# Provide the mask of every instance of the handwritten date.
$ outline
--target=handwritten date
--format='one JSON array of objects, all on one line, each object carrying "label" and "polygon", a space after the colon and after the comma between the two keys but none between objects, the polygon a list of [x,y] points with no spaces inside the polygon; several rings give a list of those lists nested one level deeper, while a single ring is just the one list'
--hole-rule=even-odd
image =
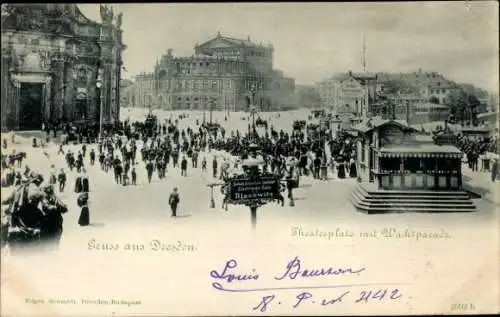
[{"label": "handwritten date", "polygon": [[348,303],[359,304],[371,302],[394,301],[399,299],[403,296],[399,289],[396,288],[392,289],[363,290],[354,292],[349,290],[345,290],[340,292],[335,295],[328,298],[315,296],[310,292],[304,291],[297,294],[288,304],[277,299],[277,295],[273,294],[261,297],[260,302],[252,308],[254,311],[265,312],[274,305],[290,305],[294,310],[301,306],[314,305],[325,306],[338,305],[345,302]]}]

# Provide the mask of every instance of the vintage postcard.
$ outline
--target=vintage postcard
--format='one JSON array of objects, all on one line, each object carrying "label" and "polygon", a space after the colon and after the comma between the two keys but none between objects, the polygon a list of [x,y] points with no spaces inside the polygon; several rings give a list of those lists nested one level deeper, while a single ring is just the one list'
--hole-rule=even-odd
[{"label": "vintage postcard", "polygon": [[442,2],[338,3],[240,3],[2,4],[1,27],[1,316],[207,316],[475,314],[500,312],[499,227],[500,222],[498,2],[491,1]]}]

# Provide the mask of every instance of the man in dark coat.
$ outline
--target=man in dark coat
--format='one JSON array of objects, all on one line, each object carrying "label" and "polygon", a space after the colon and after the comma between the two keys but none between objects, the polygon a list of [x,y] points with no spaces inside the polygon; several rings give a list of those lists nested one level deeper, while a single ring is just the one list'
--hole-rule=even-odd
[{"label": "man in dark coat", "polygon": [[491,178],[492,182],[495,182],[498,177],[500,170],[499,172],[499,168],[498,159],[495,159],[492,165],[491,172]]},{"label": "man in dark coat", "polygon": [[63,232],[63,218],[62,214],[66,213],[68,210],[67,206],[59,199],[54,194],[52,185],[44,188],[44,190],[46,195],[42,202],[43,217],[40,226],[40,238],[42,242],[46,243],[46,246],[52,249],[57,249]]},{"label": "man in dark coat", "polygon": [[315,179],[319,179],[320,175],[321,160],[319,156],[316,155],[315,159],[313,160],[314,170],[314,177]]},{"label": "man in dark coat", "polygon": [[93,165],[94,165],[95,159],[95,155],[96,157],[94,149],[91,149],[90,154],[89,152],[90,160],[90,164]]},{"label": "man in dark coat", "polygon": [[65,187],[66,181],[67,180],[66,175],[63,169],[62,168],[59,174],[58,173],[59,190],[61,192],[63,192]]},{"label": "man in dark coat", "polygon": [[137,177],[136,170],[135,172],[135,167],[132,167],[131,172],[131,179],[132,185],[136,185]]},{"label": "man in dark coat", "polygon": [[181,176],[187,176],[187,161],[186,157],[183,157],[181,161]]},{"label": "man in dark coat", "polygon": [[169,203],[171,210],[171,217],[176,217],[177,215],[177,208],[179,201],[180,201],[177,187],[175,187],[169,197]]},{"label": "man in dark coat", "polygon": [[153,162],[149,160],[146,164],[146,169],[147,173],[148,183],[152,183],[151,182],[153,171],[154,165],[153,167]]},{"label": "man in dark coat", "polygon": [[213,177],[216,178],[217,178],[217,173],[218,165],[216,157],[214,156],[212,163],[213,173]]}]

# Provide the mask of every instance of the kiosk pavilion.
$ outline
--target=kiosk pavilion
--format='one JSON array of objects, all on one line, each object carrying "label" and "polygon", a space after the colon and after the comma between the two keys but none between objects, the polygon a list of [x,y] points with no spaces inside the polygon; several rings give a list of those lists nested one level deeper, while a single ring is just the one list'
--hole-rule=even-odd
[{"label": "kiosk pavilion", "polygon": [[461,159],[464,154],[453,145],[450,138],[445,134],[434,139],[430,136],[422,134],[417,130],[407,125],[405,121],[395,120],[385,120],[373,118],[366,120],[355,127],[358,134],[357,143],[357,153],[358,183],[352,194],[351,199],[358,211],[369,213],[408,212],[458,212],[475,211],[475,207],[469,195],[462,187]]}]

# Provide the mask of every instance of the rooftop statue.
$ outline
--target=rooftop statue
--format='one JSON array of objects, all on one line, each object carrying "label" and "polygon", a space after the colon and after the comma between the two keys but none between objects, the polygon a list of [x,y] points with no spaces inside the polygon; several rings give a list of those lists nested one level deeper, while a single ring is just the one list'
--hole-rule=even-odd
[{"label": "rooftop statue", "polygon": [[121,28],[122,24],[122,21],[123,13],[119,13],[116,18],[116,26],[117,28]]},{"label": "rooftop statue", "polygon": [[113,18],[113,8],[110,6],[101,4],[100,7],[100,12],[101,18],[103,22],[111,22]]}]

